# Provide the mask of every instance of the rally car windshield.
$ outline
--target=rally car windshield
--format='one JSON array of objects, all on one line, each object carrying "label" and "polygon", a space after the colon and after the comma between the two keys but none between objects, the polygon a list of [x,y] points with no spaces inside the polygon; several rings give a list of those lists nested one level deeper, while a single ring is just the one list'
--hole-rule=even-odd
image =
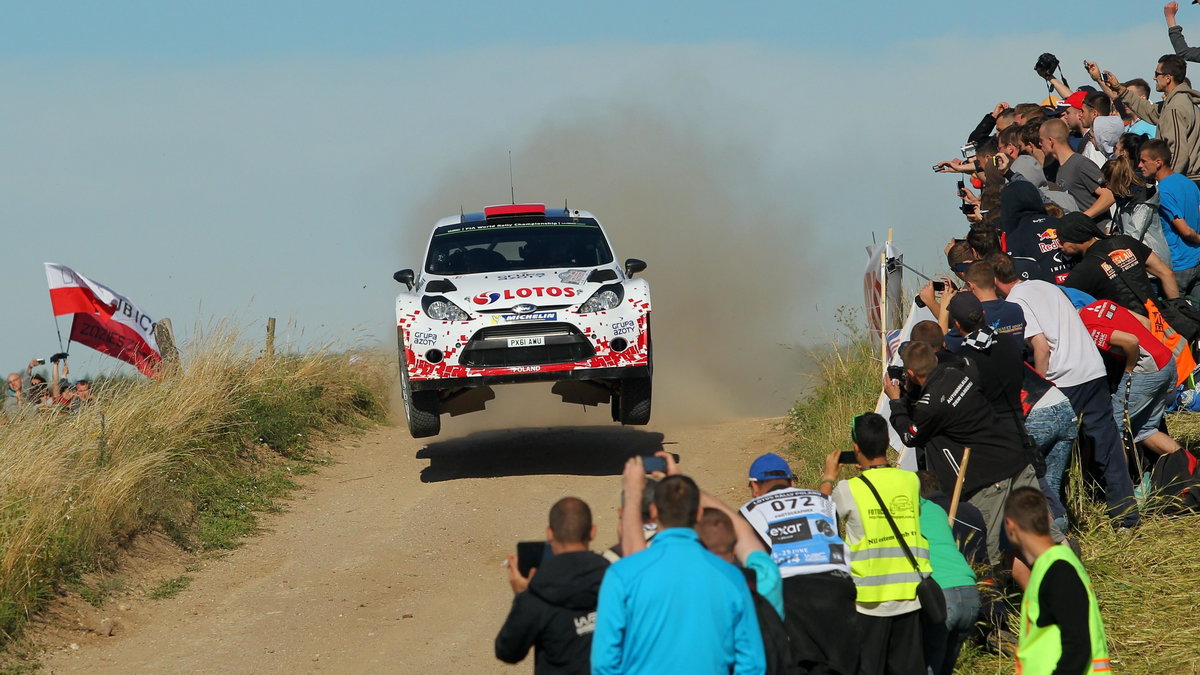
[{"label": "rally car windshield", "polygon": [[510,222],[479,222],[443,227],[434,232],[425,267],[428,273],[447,276],[515,270],[578,267],[592,267],[612,263],[613,256],[601,229],[594,221],[573,220],[564,222],[540,222],[532,223]]}]

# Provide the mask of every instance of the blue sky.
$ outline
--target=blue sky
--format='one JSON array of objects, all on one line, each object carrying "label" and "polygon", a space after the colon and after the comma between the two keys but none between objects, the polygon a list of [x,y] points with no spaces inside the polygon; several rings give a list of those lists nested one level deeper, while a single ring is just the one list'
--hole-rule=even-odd
[{"label": "blue sky", "polygon": [[964,40],[1038,29],[1080,35],[1113,30],[1161,19],[1156,5],[1146,3],[1144,16],[1136,15],[1128,3],[1112,4],[1126,20],[1115,22],[1111,11],[1083,11],[1068,4],[1019,0],[996,7],[957,2],[898,3],[873,1],[844,3],[699,1],[686,4],[629,0],[602,2],[460,2],[422,3],[386,1],[360,2],[232,2],[225,0],[203,3],[116,0],[108,2],[7,3],[0,58],[36,58],[65,62],[81,58],[149,59],[156,62],[196,64],[282,56],[354,57],[393,54],[442,54],[494,44],[531,45],[563,45],[584,43],[691,44],[718,42],[742,42],[787,48],[849,47],[868,53],[886,52],[893,45],[928,38],[957,36]]},{"label": "blue sky", "polygon": [[[713,329],[684,318],[736,308],[722,327],[720,349],[777,358],[772,345],[822,342],[836,331],[836,307],[861,304],[862,246],[892,225],[911,262],[935,272],[943,242],[965,228],[953,196],[953,179],[931,174],[929,165],[952,156],[980,116],[997,101],[1039,100],[1046,90],[1030,67],[1043,50],[1058,53],[1073,84],[1083,84],[1082,58],[1096,59],[1123,78],[1151,75],[1156,58],[1169,48],[1158,4],[1115,12],[1077,10],[1063,3],[1013,2],[1001,8],[973,3],[483,3],[62,2],[9,4],[0,31],[0,240],[9,313],[0,340],[0,368],[11,369],[58,350],[40,263],[61,262],[128,295],[154,317],[170,316],[185,340],[216,320],[229,319],[257,334],[267,315],[281,319],[281,338],[302,347],[323,342],[393,342],[394,270],[417,266],[430,225],[441,216],[508,200],[508,151],[512,151],[518,199],[589,208],[605,223],[620,255],[646,258],[657,311],[688,330],[663,328],[659,354],[688,352],[687,338]],[[77,373],[112,367],[112,359],[85,356],[76,362]],[[1179,23],[1200,12],[1185,4]]]}]

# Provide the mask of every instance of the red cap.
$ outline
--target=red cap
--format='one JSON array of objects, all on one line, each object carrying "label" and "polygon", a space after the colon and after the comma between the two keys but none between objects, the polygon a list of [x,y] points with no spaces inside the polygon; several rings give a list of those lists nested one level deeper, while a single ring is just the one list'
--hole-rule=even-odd
[{"label": "red cap", "polygon": [[1084,100],[1087,96],[1087,92],[1081,91],[1076,91],[1066,98],[1058,102],[1057,106],[1061,108],[1070,107],[1081,110],[1083,106]]}]

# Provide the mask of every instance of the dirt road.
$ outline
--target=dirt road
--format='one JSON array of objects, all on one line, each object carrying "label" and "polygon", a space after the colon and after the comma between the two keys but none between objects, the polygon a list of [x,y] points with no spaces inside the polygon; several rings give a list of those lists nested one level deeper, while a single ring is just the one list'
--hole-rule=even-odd
[{"label": "dirt road", "polygon": [[[625,457],[664,448],[681,455],[681,469],[729,503],[745,498],[745,470],[755,455],[784,445],[778,420],[743,420],[717,424],[622,427],[603,423],[595,411],[553,426],[497,431],[467,431],[455,421],[432,443],[412,440],[403,425],[380,429],[335,446],[335,464],[308,478],[287,511],[265,520],[267,531],[223,558],[201,562],[188,589],[173,599],[153,601],[140,597],[113,600],[99,612],[115,619],[113,636],[62,628],[43,632],[45,673],[192,672],[261,673],[336,672],[461,673],[504,672],[510,669],[494,659],[491,644],[513,598],[502,562],[516,541],[542,538],[549,506],[560,496],[577,495],[592,504],[600,534],[595,549],[614,544],[620,469]],[[531,659],[515,669],[528,673]]]}]

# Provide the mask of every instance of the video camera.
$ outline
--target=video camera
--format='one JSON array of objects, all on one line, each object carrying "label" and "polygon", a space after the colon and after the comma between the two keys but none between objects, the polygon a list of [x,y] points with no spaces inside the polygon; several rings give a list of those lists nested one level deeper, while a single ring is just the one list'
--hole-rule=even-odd
[{"label": "video camera", "polygon": [[65,361],[68,357],[68,353],[59,353],[52,355],[49,359],[51,363],[56,363],[60,361]]},{"label": "video camera", "polygon": [[1054,75],[1054,71],[1059,68],[1059,61],[1057,57],[1050,53],[1043,53],[1038,58],[1034,67],[1035,72],[1044,79],[1050,80]]}]

